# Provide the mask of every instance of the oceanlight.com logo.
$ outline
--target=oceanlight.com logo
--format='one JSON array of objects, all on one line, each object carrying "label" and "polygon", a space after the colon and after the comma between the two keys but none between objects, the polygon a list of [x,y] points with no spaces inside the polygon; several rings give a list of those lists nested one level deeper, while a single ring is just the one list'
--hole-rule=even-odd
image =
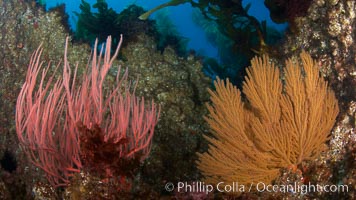
[{"label": "oceanlight.com logo", "polygon": [[313,184],[309,183],[309,184],[298,185],[297,183],[284,185],[278,185],[266,184],[262,182],[260,182],[255,185],[256,190],[259,192],[263,192],[278,193],[276,192],[285,193],[290,192],[303,194],[319,192],[317,193],[347,193],[349,190],[348,185],[331,185],[325,184],[327,185]]},{"label": "oceanlight.com logo", "polygon": [[165,187],[166,191],[171,192],[175,190],[180,193],[203,193],[208,194],[214,192],[214,191],[226,193],[256,192],[283,193],[298,193],[302,194],[313,193],[317,192],[320,193],[348,193],[349,189],[348,185],[330,185],[310,184],[298,185],[297,183],[284,185],[280,185],[266,184],[262,182],[254,183],[248,185],[240,184],[237,182],[228,183],[224,182],[220,182],[215,185],[211,184],[207,184],[204,182],[197,181],[195,182],[178,182],[176,185],[170,182],[166,183]]}]

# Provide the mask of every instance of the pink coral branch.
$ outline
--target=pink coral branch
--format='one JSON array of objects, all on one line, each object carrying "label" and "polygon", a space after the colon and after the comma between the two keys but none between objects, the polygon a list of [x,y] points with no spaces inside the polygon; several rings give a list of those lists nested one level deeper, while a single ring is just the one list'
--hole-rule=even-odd
[{"label": "pink coral branch", "polygon": [[[31,162],[36,166],[42,169],[46,172],[48,180],[52,185],[59,185],[67,182],[69,173],[65,169],[72,166],[74,162],[70,155],[66,152],[63,153],[57,144],[58,138],[62,138],[71,133],[64,133],[59,130],[63,125],[61,117],[65,107],[65,97],[63,93],[62,79],[58,79],[53,85],[50,91],[49,89],[52,85],[53,75],[49,79],[45,84],[45,79],[47,75],[50,64],[43,71],[42,68],[44,62],[40,62],[40,58],[42,51],[40,46],[32,56],[30,62],[25,82],[18,97],[16,107],[16,128],[19,140]],[[38,75],[42,69],[40,82],[35,92]],[[71,148],[79,148],[75,146],[72,146],[67,150],[71,151]]]},{"label": "pink coral branch", "polygon": [[[158,120],[160,111],[152,101],[150,108],[145,107],[144,98],[140,99],[134,95],[135,87],[131,93],[127,78],[127,70],[120,79],[120,66],[117,73],[115,87],[109,91],[104,87],[104,81],[113,63],[117,56],[122,43],[122,35],[119,44],[111,57],[111,37],[107,38],[105,50],[102,46],[98,57],[97,52],[98,41],[95,42],[93,53],[82,79],[81,85],[77,80],[78,63],[75,67],[73,76],[67,56],[68,48],[68,38],[67,38],[64,52],[63,75],[53,84],[54,75],[46,79],[50,64],[43,71],[43,64],[40,60],[42,52],[41,46],[34,52],[31,58],[25,82],[17,99],[16,112],[16,129],[20,143],[32,163],[43,170],[47,175],[48,181],[54,186],[62,186],[68,184],[70,177],[79,172],[83,169],[83,164],[81,159],[80,130],[83,126],[89,130],[93,129],[94,125],[100,127],[103,132],[104,143],[117,145],[120,150],[118,157],[125,159],[132,158],[139,152],[143,160],[149,153],[155,126]],[[38,74],[42,69],[42,73],[37,87]]]}]

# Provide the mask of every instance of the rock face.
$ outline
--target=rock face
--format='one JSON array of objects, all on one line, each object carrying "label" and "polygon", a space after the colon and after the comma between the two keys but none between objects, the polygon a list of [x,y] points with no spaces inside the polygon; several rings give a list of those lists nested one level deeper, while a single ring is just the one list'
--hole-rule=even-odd
[{"label": "rock face", "polygon": [[[8,151],[16,160],[16,168],[7,171],[3,166],[1,169],[1,178],[9,191],[8,193],[9,199],[19,198],[20,199],[28,199],[31,195],[31,188],[30,184],[35,180],[40,180],[42,175],[40,173],[32,171],[33,167],[29,167],[27,161],[22,152],[18,147],[14,120],[16,99],[24,80],[31,53],[42,43],[44,48],[43,57],[45,61],[53,60],[50,71],[53,71],[55,64],[63,58],[63,53],[65,37],[68,33],[65,27],[62,23],[63,12],[44,12],[34,1],[31,3],[27,1],[17,0],[10,0],[8,1],[0,1],[0,78],[1,82],[0,87],[0,138],[1,142],[0,149],[0,159],[5,159],[4,152]],[[75,54],[70,55],[70,60],[85,63],[83,58],[89,56],[90,50],[88,45],[75,46]]]},{"label": "rock face", "polygon": [[[279,56],[283,57],[293,55],[302,49],[310,53],[312,57],[318,60],[319,69],[321,74],[328,80],[336,95],[339,103],[340,111],[336,124],[331,134],[331,139],[329,143],[329,150],[322,156],[318,159],[304,164],[303,180],[326,185],[331,184],[337,185],[344,184],[348,185],[350,191],[338,194],[338,198],[352,199],[356,197],[354,177],[356,173],[355,166],[356,137],[355,128],[356,124],[355,120],[356,116],[356,57],[355,33],[356,23],[356,2],[352,0],[314,0],[311,5],[306,16],[295,20],[295,25],[287,35],[286,41],[280,50]],[[327,198],[332,199],[334,194],[324,192],[319,194],[310,194],[309,198]]]},{"label": "rock face", "polygon": [[311,5],[307,16],[297,19],[293,31],[287,35],[287,40],[282,50],[282,55],[287,54],[292,54],[296,50],[303,49],[310,53],[315,58],[320,59],[320,70],[323,76],[327,77],[337,93],[346,101],[355,100],[356,88],[351,86],[356,84],[356,53],[355,55],[356,46],[354,42],[356,38],[354,31],[356,27],[356,2],[349,0],[316,0]]},{"label": "rock face", "polygon": [[179,58],[171,47],[166,48],[163,53],[156,50],[156,45],[152,38],[140,34],[137,41],[129,44],[121,51],[124,62],[121,65],[128,68],[129,72],[130,80],[139,80],[132,84],[137,84],[136,95],[143,96],[148,99],[154,99],[157,103],[161,105],[161,114],[160,119],[156,127],[153,145],[151,155],[145,164],[142,174],[142,179],[154,184],[156,188],[160,190],[164,187],[165,181],[174,182],[181,180],[193,180],[197,178],[198,174],[195,164],[196,157],[195,152],[203,150],[206,146],[206,142],[202,137],[202,133],[206,133],[208,129],[203,117],[207,112],[205,104],[209,99],[207,88],[211,86],[211,82],[202,72],[202,63],[192,55],[185,58]]}]

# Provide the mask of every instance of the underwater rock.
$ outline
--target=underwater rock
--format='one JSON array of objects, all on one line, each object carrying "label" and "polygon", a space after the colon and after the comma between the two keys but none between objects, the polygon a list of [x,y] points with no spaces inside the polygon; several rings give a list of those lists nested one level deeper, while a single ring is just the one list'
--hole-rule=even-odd
[{"label": "underwater rock", "polygon": [[332,199],[337,197],[344,199],[354,199],[356,194],[354,178],[356,165],[355,158],[355,152],[356,134],[355,129],[356,103],[356,47],[355,43],[356,17],[356,2],[352,0],[317,0],[312,2],[307,14],[305,17],[297,18],[291,32],[287,33],[287,38],[284,44],[280,50],[280,57],[295,55],[303,49],[311,54],[313,58],[319,60],[318,64],[321,74],[328,80],[336,95],[339,102],[340,112],[335,126],[331,134],[331,139],[329,145],[329,151],[322,155],[319,159],[304,163],[305,171],[302,175],[313,183],[339,185],[344,184],[348,185],[349,189],[347,193],[334,194],[325,192],[309,194],[310,198]]},{"label": "underwater rock", "polygon": [[[33,1],[13,0],[0,1],[0,27],[1,31],[0,36],[0,78],[1,82],[0,87],[0,130],[1,136],[0,155],[2,156],[7,148],[12,151],[17,162],[17,169],[11,173],[11,178],[4,178],[4,183],[10,191],[9,195],[12,199],[16,198],[21,199],[31,199],[33,183],[44,179],[40,171],[28,163],[22,151],[17,144],[18,142],[15,130],[15,107],[17,96],[25,79],[25,75],[27,70],[30,57],[33,51],[42,43],[44,48],[43,57],[46,61],[53,60],[53,64],[49,65],[51,67],[49,71],[53,72],[58,61],[62,60],[65,40],[66,35],[68,35],[67,30],[63,23],[62,17],[63,13],[56,11],[46,12]],[[77,62],[86,64],[90,51],[89,45],[77,45],[69,56],[69,60],[73,63]],[[7,173],[1,173],[3,178]],[[6,171],[1,168],[1,172]]]},{"label": "underwater rock", "polygon": [[153,145],[150,156],[145,163],[141,175],[143,180],[148,181],[157,191],[162,190],[166,181],[171,182],[195,180],[199,174],[195,164],[196,157],[195,152],[204,150],[207,146],[202,134],[207,132],[208,128],[203,118],[207,111],[205,104],[209,99],[207,89],[212,81],[203,74],[201,61],[191,56],[187,58],[178,57],[172,48],[167,47],[162,54],[156,49],[156,45],[153,38],[143,35],[138,35],[138,41],[129,43],[121,52],[123,57],[126,61],[122,63],[122,67],[128,67],[130,80],[138,77],[138,82],[132,84],[137,84],[136,93],[139,96],[143,96],[148,99],[152,99],[156,102],[161,105],[161,116],[155,130],[155,135],[153,139]]}]

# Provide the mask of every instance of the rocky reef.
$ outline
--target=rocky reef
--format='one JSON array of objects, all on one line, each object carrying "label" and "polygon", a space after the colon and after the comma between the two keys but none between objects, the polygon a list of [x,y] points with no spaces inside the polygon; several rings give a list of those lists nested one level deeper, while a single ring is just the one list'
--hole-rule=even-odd
[{"label": "rocky reef", "polygon": [[156,45],[152,38],[142,35],[138,35],[138,41],[128,44],[122,51],[122,56],[126,61],[122,62],[122,66],[128,67],[131,80],[138,78],[137,87],[136,94],[154,100],[161,105],[161,116],[155,132],[154,145],[152,149],[151,156],[145,164],[142,174],[142,178],[155,185],[156,189],[160,189],[164,188],[165,181],[174,182],[186,180],[193,180],[198,178],[195,163],[196,156],[195,152],[203,150],[207,143],[202,139],[202,134],[207,132],[207,126],[202,117],[207,113],[205,105],[209,98],[207,91],[211,81],[202,73],[202,63],[192,55],[185,58],[178,57],[172,48],[168,47],[164,50],[163,54],[156,50]]},{"label": "rocky reef", "polygon": [[[295,175],[301,184],[310,183],[318,183],[324,185],[348,185],[348,192],[340,193],[317,192],[304,195],[296,195],[300,199],[331,199],[335,198],[348,199],[352,199],[356,198],[355,174],[355,154],[356,134],[355,130],[356,122],[356,56],[355,46],[356,10],[356,2],[351,0],[313,0],[305,17],[296,18],[294,25],[287,33],[285,42],[278,50],[278,56],[274,56],[277,60],[287,56],[295,55],[302,50],[309,52],[313,58],[318,60],[321,73],[329,83],[335,92],[339,102],[340,112],[335,126],[331,134],[331,139],[329,145],[329,150],[316,160],[303,163],[301,167],[303,169],[299,175]],[[279,181],[286,183],[287,177],[291,177],[291,173],[287,170]],[[296,197],[294,193],[286,196]]]},{"label": "rocky reef", "polygon": [[[178,56],[173,48],[167,46],[163,51],[157,50],[155,39],[140,32],[135,39],[126,43],[120,53],[120,59],[114,62],[115,70],[118,65],[128,69],[132,87],[136,86],[136,95],[152,99],[161,106],[161,116],[156,128],[150,157],[137,169],[131,193],[121,194],[130,199],[170,197],[175,193],[165,191],[164,186],[170,182],[203,180],[196,166],[196,152],[205,152],[208,144],[202,136],[209,133],[209,129],[203,118],[207,113],[205,103],[209,101],[208,87],[211,87],[211,81],[202,72],[202,61],[192,54],[184,58]],[[356,135],[355,131],[356,121],[356,48],[355,44],[356,12],[356,3],[352,0],[313,0],[307,12],[300,17],[296,17],[286,35],[283,43],[277,47],[271,45],[270,58],[283,67],[285,58],[298,55],[302,49],[308,52],[319,61],[320,71],[335,92],[339,102],[340,112],[332,132],[328,150],[315,160],[304,161],[297,169],[282,169],[280,177],[274,182],[279,185],[292,184],[348,185],[349,192],[339,193],[317,192],[304,194],[292,192],[282,193],[246,193],[239,197],[243,199],[356,199]],[[35,1],[9,0],[0,2],[0,95],[1,99],[0,104],[0,199],[41,199],[76,198],[79,192],[87,199],[94,196],[105,198],[105,186],[100,178],[85,174],[78,174],[66,190],[53,188],[47,184],[42,172],[29,163],[18,145],[14,120],[16,99],[23,83],[31,54],[41,43],[44,49],[42,58],[47,62],[52,61],[50,72],[54,70],[56,64],[62,60],[66,35],[70,35],[62,19],[66,17],[62,9],[45,12]],[[89,44],[71,44],[68,55],[70,63],[79,63],[79,73],[86,66],[91,50]],[[180,193],[177,198],[194,198],[192,194],[185,195]],[[216,194],[215,198],[229,198],[224,194]],[[111,69],[110,74],[114,78],[117,72]]]},{"label": "rocky reef", "polygon": [[[35,3],[31,1],[13,0],[9,1],[0,1],[0,44],[0,55],[1,59],[0,64],[0,95],[1,99],[0,104],[0,137],[1,143],[0,148],[1,168],[0,172],[1,186],[1,190],[2,199],[27,199],[31,197],[33,182],[41,180],[41,173],[27,162],[22,151],[18,146],[18,142],[15,129],[15,109],[16,99],[24,80],[30,56],[35,49],[42,43],[44,50],[43,57],[45,61],[60,61],[63,56],[65,38],[68,33],[66,27],[62,24],[63,14],[57,11],[50,12],[46,12]],[[69,56],[69,60],[86,63],[85,57],[88,57],[90,53],[89,45],[77,45],[72,52],[76,52]],[[53,62],[51,71],[55,68],[57,62]],[[15,164],[8,167],[8,164],[12,160]]]}]

